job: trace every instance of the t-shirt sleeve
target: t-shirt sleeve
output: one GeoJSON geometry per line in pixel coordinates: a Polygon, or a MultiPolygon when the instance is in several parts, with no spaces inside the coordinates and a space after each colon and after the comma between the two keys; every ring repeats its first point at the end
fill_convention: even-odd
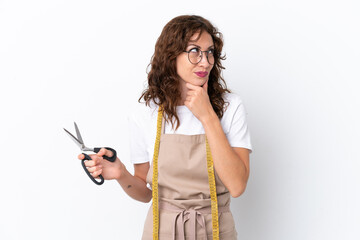
{"type": "Polygon", "coordinates": [[[146,135],[144,131],[143,127],[139,119],[143,119],[135,114],[137,113],[132,113],[128,118],[129,131],[130,135],[130,159],[131,163],[135,164],[146,163],[144,162],[149,162],[147,150],[146,146],[146,135]]]}
{"type": "Polygon", "coordinates": [[[245,107],[243,103],[240,99],[235,99],[238,101],[229,104],[233,104],[232,108],[231,120],[229,130],[227,134],[227,136],[229,143],[232,147],[239,147],[246,148],[250,150],[250,154],[252,151],[252,147],[250,135],[250,132],[248,128],[246,116],[247,115],[245,107]]]}

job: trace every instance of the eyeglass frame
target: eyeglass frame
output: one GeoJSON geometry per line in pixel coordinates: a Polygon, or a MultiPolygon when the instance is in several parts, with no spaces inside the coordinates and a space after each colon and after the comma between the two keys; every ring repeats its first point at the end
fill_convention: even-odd
{"type": "Polygon", "coordinates": [[[206,58],[209,64],[212,65],[216,64],[215,63],[215,56],[214,57],[214,63],[212,64],[210,62],[208,57],[209,53],[209,51],[214,51],[215,53],[215,50],[214,49],[210,49],[206,51],[201,51],[200,49],[196,48],[191,48],[191,49],[187,51],[183,51],[187,53],[188,53],[188,59],[190,63],[195,65],[199,63],[199,61],[200,63],[203,57],[203,53],[205,52],[206,54],[206,58]],[[193,50],[194,49],[199,49],[197,50],[201,52],[200,56],[200,60],[196,63],[191,62],[190,58],[190,54],[189,56],[191,50],[193,50]]]}

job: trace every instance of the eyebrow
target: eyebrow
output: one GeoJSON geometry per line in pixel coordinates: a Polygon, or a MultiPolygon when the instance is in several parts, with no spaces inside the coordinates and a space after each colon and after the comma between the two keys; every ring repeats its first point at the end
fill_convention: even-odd
{"type": "MultiPolygon", "coordinates": [[[[192,43],[187,46],[187,47],[192,46],[199,47],[197,48],[201,49],[201,47],[195,44],[192,43]]],[[[213,46],[215,45],[212,45],[208,47],[208,50],[215,47],[213,46]]]]}

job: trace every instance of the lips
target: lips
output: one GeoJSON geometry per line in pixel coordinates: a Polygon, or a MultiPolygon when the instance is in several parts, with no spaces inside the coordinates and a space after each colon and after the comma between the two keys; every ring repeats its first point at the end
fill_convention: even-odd
{"type": "Polygon", "coordinates": [[[208,74],[208,72],[204,71],[197,71],[199,72],[195,72],[195,73],[197,76],[202,78],[207,76],[208,74]]]}

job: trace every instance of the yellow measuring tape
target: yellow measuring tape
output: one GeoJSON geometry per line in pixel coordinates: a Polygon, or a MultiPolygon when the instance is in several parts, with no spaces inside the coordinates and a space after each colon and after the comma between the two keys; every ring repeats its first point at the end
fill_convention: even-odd
{"type": "MultiPolygon", "coordinates": [[[[158,160],[160,141],[162,121],[163,115],[163,111],[160,106],[158,112],[157,125],[157,129],[155,145],[154,149],[153,162],[152,192],[153,202],[153,240],[159,240],[159,224],[158,191],[158,160]]],[[[213,240],[219,240],[219,233],[218,212],[218,208],[215,179],[213,161],[210,149],[207,138],[206,139],[206,148],[207,164],[207,168],[209,183],[210,192],[211,200],[212,228],[213,234],[213,240]]]]}
{"type": "Polygon", "coordinates": [[[219,234],[218,213],[218,207],[216,190],[215,177],[214,172],[213,161],[210,149],[207,138],[206,139],[206,145],[207,165],[208,175],[210,191],[211,201],[212,224],[213,238],[215,240],[219,240],[219,234]]]}
{"type": "Polygon", "coordinates": [[[153,169],[152,184],[153,212],[153,240],[158,240],[159,238],[159,219],[158,198],[158,159],[160,142],[161,130],[162,120],[163,116],[163,112],[161,107],[160,106],[158,111],[157,126],[156,139],[155,143],[153,159],[153,169]]]}

